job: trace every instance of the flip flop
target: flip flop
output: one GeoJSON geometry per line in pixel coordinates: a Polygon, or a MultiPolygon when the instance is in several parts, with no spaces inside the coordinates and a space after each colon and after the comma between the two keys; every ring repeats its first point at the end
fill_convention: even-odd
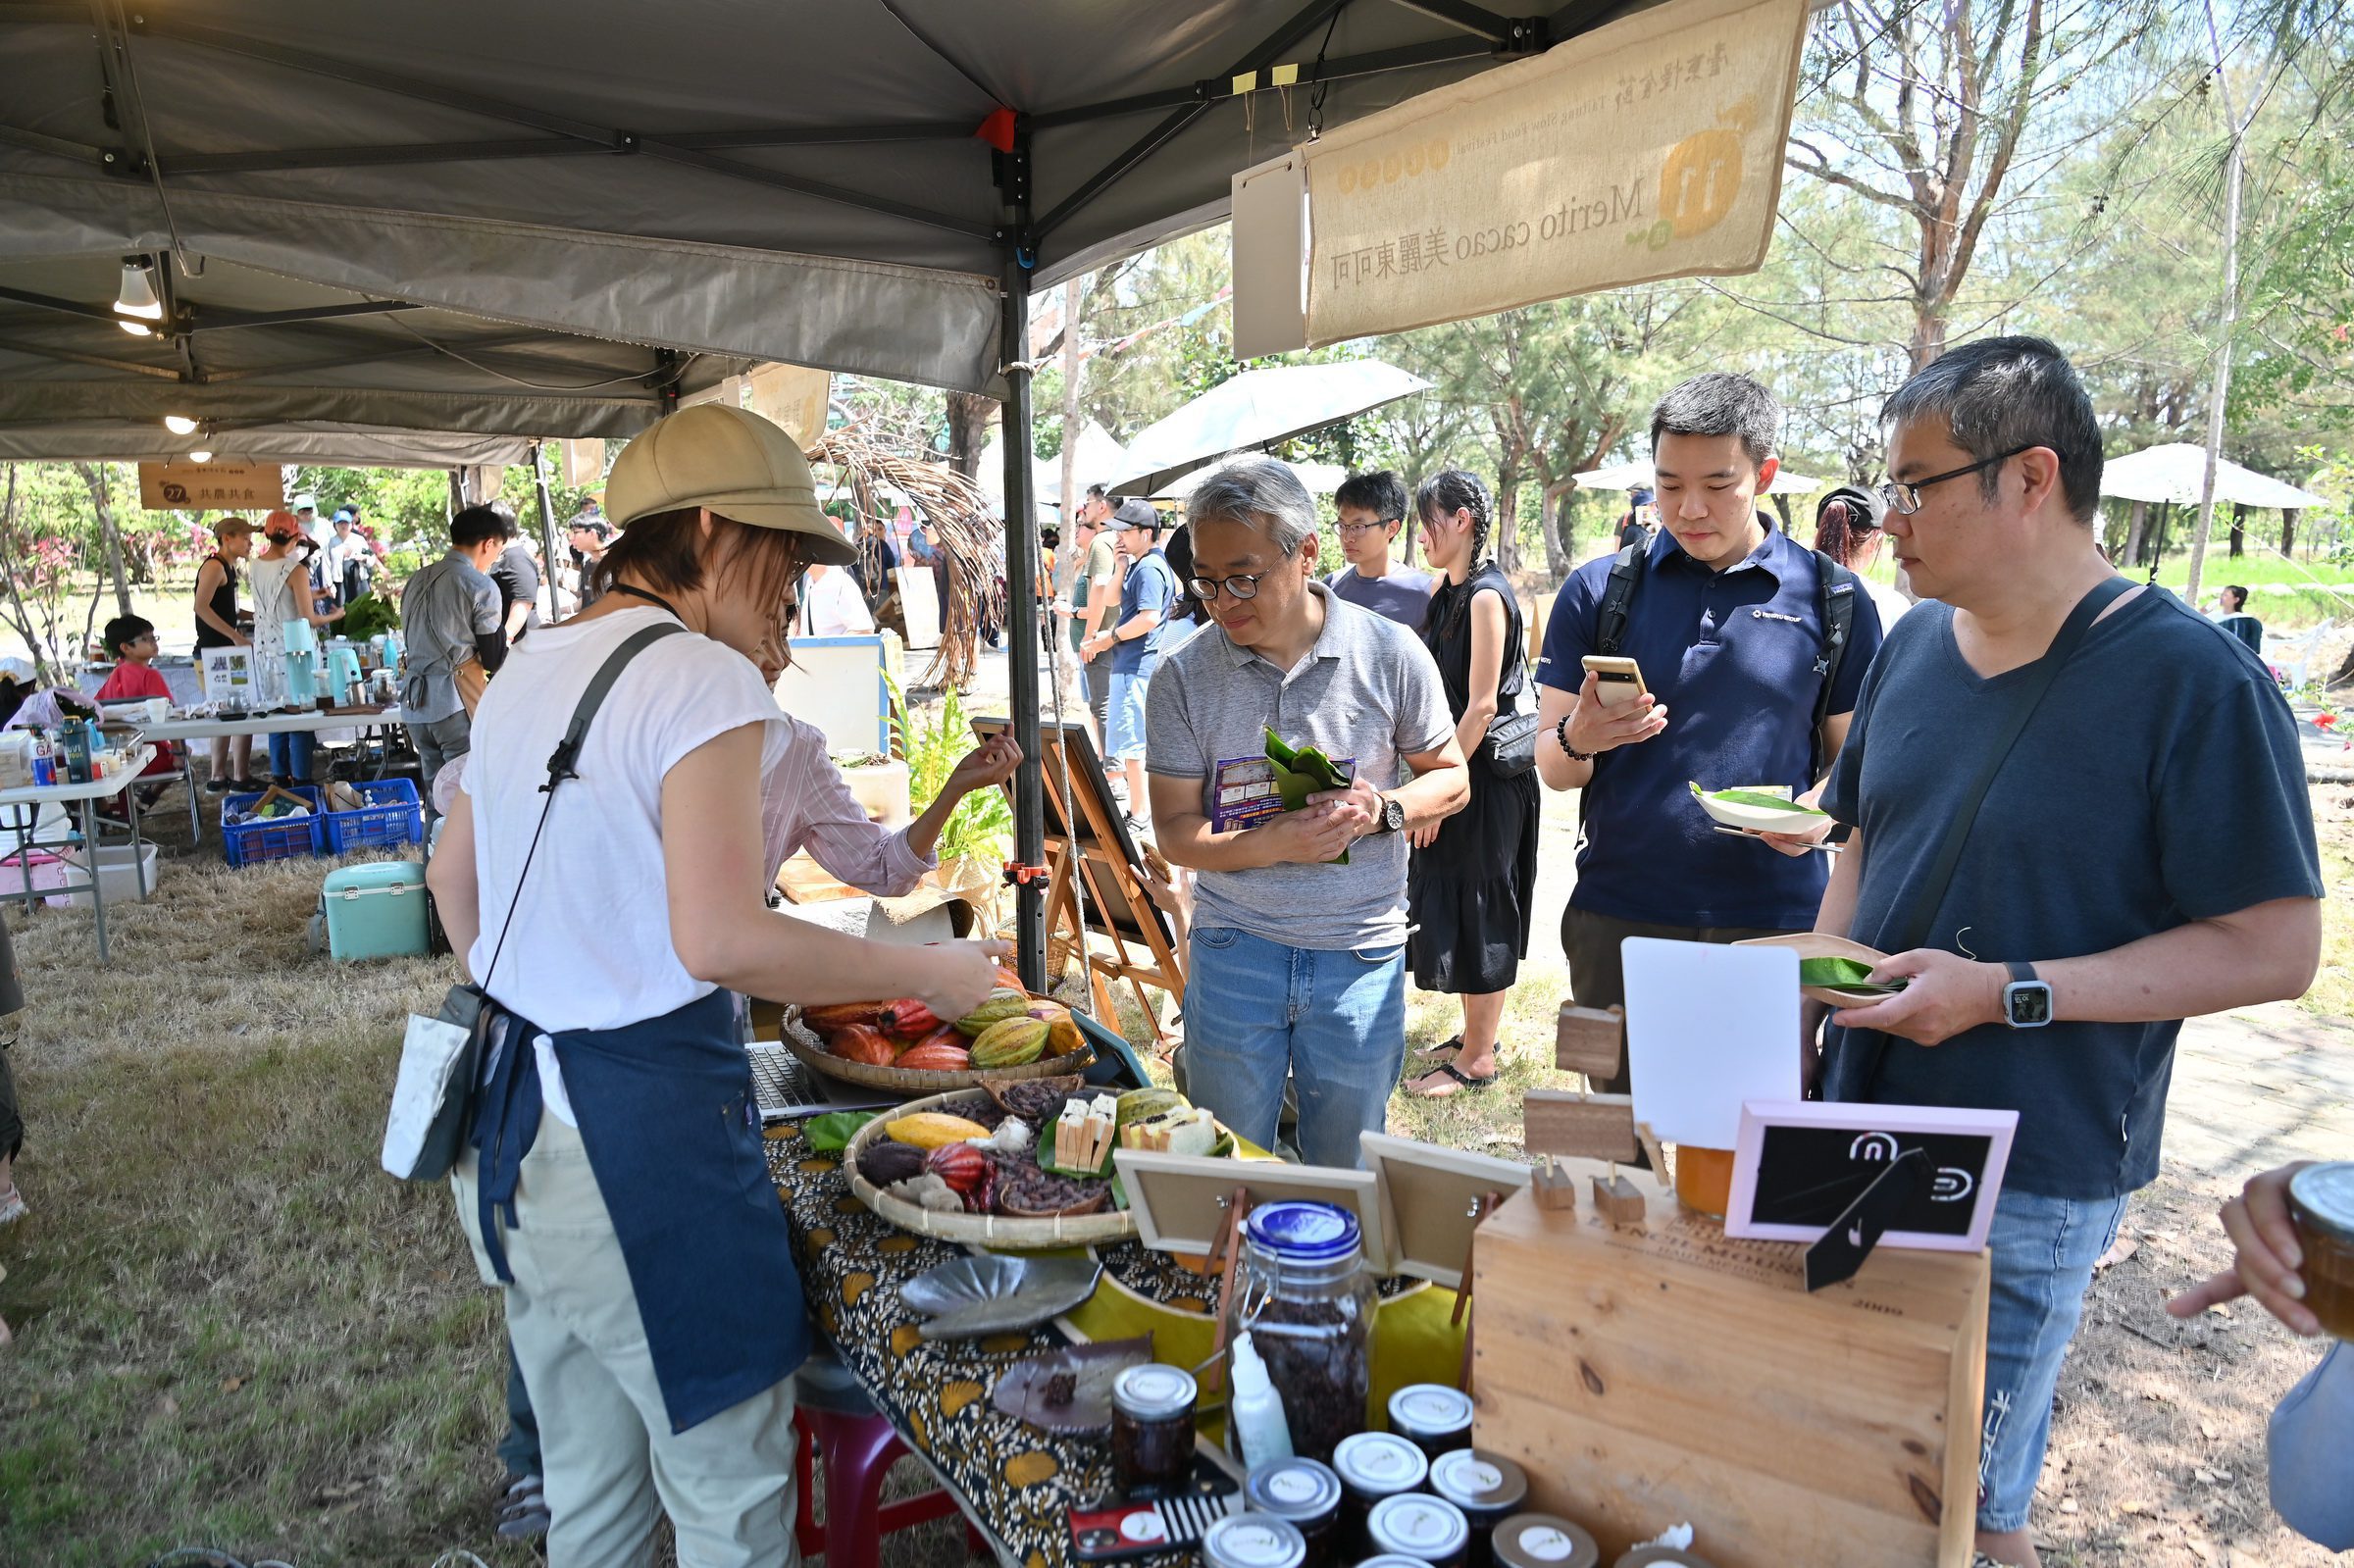
{"type": "Polygon", "coordinates": [[[1493,1087],[1498,1078],[1494,1073],[1482,1076],[1465,1075],[1452,1060],[1440,1064],[1408,1087],[1408,1092],[1416,1098],[1443,1099],[1470,1090],[1484,1089],[1493,1087]],[[1425,1086],[1426,1081],[1443,1075],[1455,1081],[1455,1087],[1440,1085],[1425,1086]]]}
{"type": "Polygon", "coordinates": [[[1420,1048],[1411,1053],[1414,1059],[1437,1061],[1441,1059],[1451,1059],[1461,1050],[1462,1037],[1458,1035],[1441,1043],[1420,1048]]]}
{"type": "Polygon", "coordinates": [[[0,1226],[12,1223],[26,1216],[28,1209],[20,1191],[12,1187],[4,1196],[0,1196],[0,1226]]]}

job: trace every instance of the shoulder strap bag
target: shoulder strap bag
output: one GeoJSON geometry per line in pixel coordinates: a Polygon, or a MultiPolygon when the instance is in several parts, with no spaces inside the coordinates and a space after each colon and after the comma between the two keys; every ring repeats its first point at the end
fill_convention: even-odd
{"type": "Polygon", "coordinates": [[[403,1180],[432,1183],[446,1177],[463,1146],[487,1037],[500,1010],[488,990],[559,783],[578,777],[577,762],[592,720],[625,668],[651,643],[688,630],[672,620],[636,632],[614,650],[585,688],[564,734],[547,763],[548,781],[540,786],[545,802],[490,960],[479,983],[452,985],[436,1017],[410,1014],[388,1114],[381,1159],[384,1170],[403,1180]]]}

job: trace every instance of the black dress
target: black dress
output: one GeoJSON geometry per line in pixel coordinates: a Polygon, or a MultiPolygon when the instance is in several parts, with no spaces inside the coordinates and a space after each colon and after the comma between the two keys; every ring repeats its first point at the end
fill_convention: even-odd
{"type": "MultiPolygon", "coordinates": [[[[1425,990],[1471,994],[1497,992],[1510,987],[1531,936],[1539,827],[1539,781],[1532,769],[1507,780],[1489,770],[1485,741],[1470,758],[1470,799],[1462,810],[1443,821],[1433,844],[1413,852],[1409,864],[1409,957],[1416,986],[1425,990]]],[[[1506,608],[1505,639],[1497,691],[1499,715],[1512,711],[1525,679],[1522,618],[1508,579],[1489,561],[1459,585],[1443,581],[1431,602],[1422,634],[1438,665],[1452,712],[1458,720],[1469,704],[1472,597],[1483,590],[1496,592],[1506,608]]]]}

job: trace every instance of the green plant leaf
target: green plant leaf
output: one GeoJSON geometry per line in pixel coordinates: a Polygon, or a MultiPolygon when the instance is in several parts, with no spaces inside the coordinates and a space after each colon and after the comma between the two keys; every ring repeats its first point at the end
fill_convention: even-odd
{"type": "Polygon", "coordinates": [[[859,1131],[881,1113],[841,1111],[821,1115],[810,1120],[806,1126],[807,1138],[813,1150],[823,1153],[840,1153],[859,1131]]]}

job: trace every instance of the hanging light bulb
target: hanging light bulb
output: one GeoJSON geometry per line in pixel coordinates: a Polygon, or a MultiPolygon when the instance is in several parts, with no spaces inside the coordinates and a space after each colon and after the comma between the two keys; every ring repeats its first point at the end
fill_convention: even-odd
{"type": "Polygon", "coordinates": [[[168,430],[177,435],[188,435],[194,433],[198,427],[197,421],[187,417],[174,414],[164,416],[163,422],[168,430]]]}
{"type": "Polygon", "coordinates": [[[143,322],[127,319],[119,319],[116,324],[126,332],[135,337],[145,337],[153,335],[151,330],[143,322]]]}
{"type": "Polygon", "coordinates": [[[209,463],[214,455],[210,449],[199,448],[190,451],[187,455],[189,461],[198,464],[209,463]]]}
{"type": "Polygon", "coordinates": [[[148,321],[160,321],[163,315],[163,306],[155,290],[150,257],[142,256],[124,257],[122,283],[114,309],[121,316],[141,318],[148,321]]]}

